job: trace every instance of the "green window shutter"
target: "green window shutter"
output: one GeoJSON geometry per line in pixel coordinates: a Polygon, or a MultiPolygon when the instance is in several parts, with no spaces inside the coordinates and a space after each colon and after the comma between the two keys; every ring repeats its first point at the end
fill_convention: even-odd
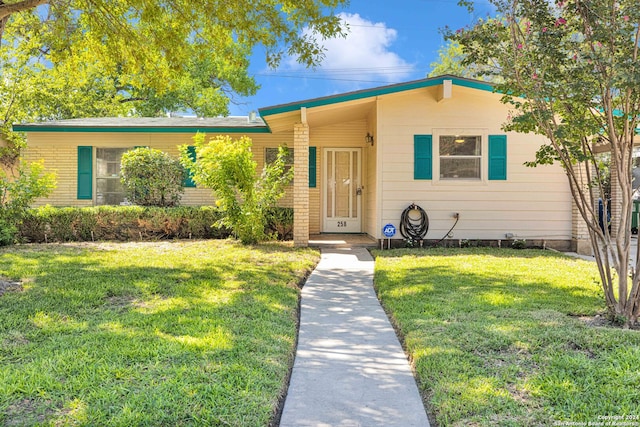
{"type": "Polygon", "coordinates": [[[92,193],[93,181],[92,176],[93,162],[92,158],[93,148],[92,146],[78,146],[77,149],[78,154],[77,183],[77,199],[88,200],[92,200],[92,193]]]}
{"type": "Polygon", "coordinates": [[[309,160],[308,164],[309,174],[309,188],[316,188],[317,167],[316,164],[317,164],[316,147],[309,147],[309,160]]]}
{"type": "MultiPolygon", "coordinates": [[[[184,179],[183,184],[184,187],[192,188],[196,187],[196,183],[192,180],[193,174],[191,170],[186,170],[184,179]]],[[[196,159],[196,153],[195,146],[188,146],[187,151],[188,149],[188,154],[191,159],[195,161],[196,159]]]]}
{"type": "Polygon", "coordinates": [[[433,160],[432,147],[432,135],[414,135],[414,179],[419,180],[428,180],[432,179],[432,164],[433,160]]]}
{"type": "Polygon", "coordinates": [[[507,135],[489,135],[488,140],[488,180],[507,180],[507,135]]]}

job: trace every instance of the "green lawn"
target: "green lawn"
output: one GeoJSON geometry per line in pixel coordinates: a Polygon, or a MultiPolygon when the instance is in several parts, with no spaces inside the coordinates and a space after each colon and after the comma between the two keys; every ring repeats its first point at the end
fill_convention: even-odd
{"type": "Polygon", "coordinates": [[[560,421],[580,423],[603,421],[603,416],[617,416],[634,426],[640,426],[640,332],[588,325],[587,318],[604,311],[602,293],[598,285],[595,263],[566,257],[549,251],[481,249],[461,249],[397,250],[377,252],[375,281],[378,294],[404,338],[406,348],[414,363],[421,387],[439,426],[511,426],[560,425],[560,421]]]}
{"type": "Polygon", "coordinates": [[[299,288],[297,284],[319,259],[316,250],[299,250],[277,244],[246,248],[228,241],[19,246],[0,249],[0,425],[175,426],[184,425],[267,426],[283,393],[294,349],[299,288]]]}

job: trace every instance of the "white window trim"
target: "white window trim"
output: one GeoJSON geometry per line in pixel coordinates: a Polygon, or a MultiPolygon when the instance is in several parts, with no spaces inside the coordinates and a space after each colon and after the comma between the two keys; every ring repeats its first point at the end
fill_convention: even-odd
{"type": "Polygon", "coordinates": [[[488,142],[489,130],[486,128],[434,128],[432,132],[433,138],[433,170],[432,179],[435,184],[458,186],[479,185],[486,185],[488,182],[488,142]],[[444,179],[440,179],[440,136],[450,136],[450,135],[473,136],[481,136],[480,179],[461,178],[455,179],[448,178],[444,179]]]}

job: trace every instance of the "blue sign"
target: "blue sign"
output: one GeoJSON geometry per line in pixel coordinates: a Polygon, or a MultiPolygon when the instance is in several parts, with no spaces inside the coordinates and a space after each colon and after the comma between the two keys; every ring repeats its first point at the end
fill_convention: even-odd
{"type": "Polygon", "coordinates": [[[385,237],[389,238],[393,237],[396,233],[396,227],[392,224],[386,224],[383,228],[383,233],[385,237]]]}

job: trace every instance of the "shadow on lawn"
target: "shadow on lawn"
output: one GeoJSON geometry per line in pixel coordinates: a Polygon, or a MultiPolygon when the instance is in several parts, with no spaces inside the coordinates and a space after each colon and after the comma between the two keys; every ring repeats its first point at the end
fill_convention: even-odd
{"type": "Polygon", "coordinates": [[[604,309],[604,302],[600,294],[595,265],[542,251],[504,251],[472,249],[456,251],[404,251],[376,253],[381,258],[377,264],[375,280],[377,292],[397,327],[414,362],[421,386],[439,423],[443,425],[552,425],[555,420],[589,421],[602,414],[634,413],[638,407],[640,392],[629,393],[624,378],[638,378],[630,360],[640,361],[640,335],[610,328],[589,328],[571,315],[582,314],[592,315],[604,309]],[[476,254],[484,257],[479,265],[473,258],[476,254]]]}
{"type": "MultiPolygon", "coordinates": [[[[7,391],[0,399],[0,425],[27,425],[45,420],[69,421],[100,416],[115,424],[142,423],[157,425],[191,423],[240,425],[245,422],[267,425],[278,402],[294,349],[298,292],[295,276],[288,267],[276,268],[262,257],[241,270],[205,262],[172,267],[116,266],[82,258],[83,250],[63,250],[50,257],[26,251],[13,255],[32,265],[33,275],[22,291],[4,295],[0,300],[0,312],[11,313],[11,321],[0,326],[0,359],[7,366],[0,389],[7,391]],[[30,416],[27,412],[40,414],[37,419],[30,416]]],[[[266,255],[278,249],[267,246],[252,249],[266,255]]]]}
{"type": "Polygon", "coordinates": [[[478,310],[511,309],[515,310],[532,309],[556,309],[561,312],[572,315],[591,314],[604,308],[596,270],[587,268],[580,270],[585,276],[578,279],[569,272],[551,271],[546,263],[526,269],[514,269],[514,264],[510,261],[517,258],[536,260],[560,260],[569,270],[577,265],[588,266],[586,262],[543,251],[488,250],[474,249],[467,251],[463,249],[459,254],[451,251],[401,251],[396,254],[379,252],[375,255],[385,258],[408,254],[417,258],[429,257],[435,260],[426,269],[416,262],[416,267],[402,268],[402,273],[385,271],[383,268],[376,271],[376,279],[383,282],[392,281],[403,284],[400,288],[409,295],[415,293],[415,297],[428,294],[432,298],[443,298],[448,304],[447,310],[465,312],[478,310]],[[454,266],[436,261],[439,256],[460,260],[454,266]],[[587,275],[592,276],[587,279],[593,287],[586,288],[584,283],[587,275]],[[481,261],[468,261],[476,255],[483,257],[481,261]],[[553,276],[552,280],[546,280],[547,276],[553,276]]]}

